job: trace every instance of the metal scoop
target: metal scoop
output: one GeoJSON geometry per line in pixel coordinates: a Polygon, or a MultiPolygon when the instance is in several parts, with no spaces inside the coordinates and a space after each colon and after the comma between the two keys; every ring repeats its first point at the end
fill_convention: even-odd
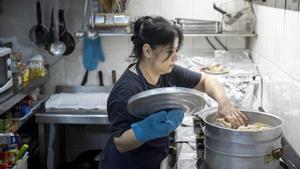
{"type": "Polygon", "coordinates": [[[87,10],[88,0],[86,0],[85,3],[83,16],[82,21],[81,30],[75,32],[75,38],[78,39],[82,39],[86,37],[87,36],[87,32],[85,31],[84,30],[85,21],[86,15],[87,10]]]}
{"type": "Polygon", "coordinates": [[[64,43],[60,41],[59,40],[59,31],[58,14],[58,3],[57,1],[59,0],[56,0],[55,3],[55,12],[54,12],[56,16],[55,19],[56,26],[55,29],[56,40],[55,42],[51,44],[50,48],[50,52],[55,56],[60,56],[64,54],[66,50],[66,47],[64,43]]]}
{"type": "Polygon", "coordinates": [[[87,37],[90,39],[95,39],[98,37],[98,33],[95,29],[94,26],[95,28],[95,19],[93,7],[93,0],[90,0],[89,4],[90,2],[91,17],[91,26],[88,31],[87,33],[87,37]]]}

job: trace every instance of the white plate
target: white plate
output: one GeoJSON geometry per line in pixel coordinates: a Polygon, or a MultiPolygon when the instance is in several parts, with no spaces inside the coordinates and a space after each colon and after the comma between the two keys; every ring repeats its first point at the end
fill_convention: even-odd
{"type": "Polygon", "coordinates": [[[215,75],[222,74],[226,74],[230,72],[228,70],[216,71],[212,71],[206,68],[201,70],[204,72],[210,74],[217,74],[215,75]]]}

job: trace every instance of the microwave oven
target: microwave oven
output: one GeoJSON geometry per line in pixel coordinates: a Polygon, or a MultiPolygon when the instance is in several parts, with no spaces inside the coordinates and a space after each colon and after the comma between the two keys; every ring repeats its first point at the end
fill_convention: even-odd
{"type": "Polygon", "coordinates": [[[0,47],[0,93],[2,93],[8,89],[13,86],[12,72],[11,69],[11,60],[10,58],[11,50],[10,48],[6,48],[0,47]]]}

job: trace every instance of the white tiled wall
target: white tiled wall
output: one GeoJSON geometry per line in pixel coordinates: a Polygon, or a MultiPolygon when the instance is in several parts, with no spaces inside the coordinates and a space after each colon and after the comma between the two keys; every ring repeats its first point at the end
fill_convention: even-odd
{"type": "MultiPolygon", "coordinates": [[[[209,20],[221,20],[219,13],[212,8],[213,2],[220,3],[227,0],[204,0],[206,1],[193,0],[129,0],[128,8],[128,12],[132,20],[144,15],[161,15],[169,19],[174,19],[174,17],[204,19],[209,20]]],[[[18,42],[23,46],[30,49],[34,48],[30,55],[38,53],[42,53],[48,61],[57,59],[50,55],[41,48],[34,47],[31,43],[28,37],[28,33],[31,27],[36,24],[35,11],[35,1],[31,0],[20,1],[18,0],[3,0],[4,7],[3,12],[0,16],[0,37],[17,37],[18,42]]],[[[97,73],[100,69],[104,74],[104,85],[109,85],[112,83],[111,78],[111,71],[116,70],[118,78],[129,63],[125,62],[131,51],[132,45],[129,37],[102,37],[102,46],[105,57],[105,62],[98,64],[98,69],[89,73],[88,85],[98,85],[98,80],[97,73]]],[[[55,64],[51,71],[51,80],[47,86],[48,92],[52,92],[56,84],[60,84],[79,85],[83,76],[85,71],[82,65],[82,52],[83,46],[82,42],[77,42],[75,51],[70,55],[65,57],[55,64]]],[[[81,28],[83,8],[84,4],[84,0],[61,0],[60,5],[65,11],[65,16],[69,32],[73,33],[81,28]]],[[[213,50],[203,37],[186,37],[181,53],[187,55],[196,55],[201,51],[213,50]]],[[[43,22],[48,28],[50,24],[50,18],[51,8],[54,3],[50,0],[41,0],[43,22]]],[[[226,44],[231,49],[240,49],[245,48],[245,43],[243,38],[235,37],[237,38],[220,38],[222,42],[226,44]]],[[[216,44],[217,48],[222,49],[211,36],[211,41],[216,44]]]]}
{"type": "Polygon", "coordinates": [[[258,37],[252,41],[252,55],[258,66],[263,79],[263,107],[269,112],[282,117],[285,121],[283,129],[285,135],[300,154],[300,145],[299,143],[300,135],[299,129],[300,125],[299,120],[300,122],[300,50],[299,46],[300,40],[300,16],[299,12],[285,10],[261,6],[256,6],[257,20],[258,18],[257,31],[258,37]]]}

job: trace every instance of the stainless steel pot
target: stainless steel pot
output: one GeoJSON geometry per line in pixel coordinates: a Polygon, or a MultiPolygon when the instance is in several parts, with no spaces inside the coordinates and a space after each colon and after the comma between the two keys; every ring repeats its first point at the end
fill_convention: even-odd
{"type": "Polygon", "coordinates": [[[205,121],[205,126],[203,129],[205,136],[205,150],[204,157],[207,168],[212,169],[275,169],[279,168],[279,159],[282,153],[282,147],[281,143],[282,133],[281,128],[284,122],[278,117],[273,115],[252,110],[240,110],[249,118],[249,124],[257,122],[263,123],[272,126],[272,129],[263,131],[239,131],[232,129],[225,128],[214,125],[215,120],[217,116],[217,108],[211,108],[204,112],[203,120],[205,121]]]}

